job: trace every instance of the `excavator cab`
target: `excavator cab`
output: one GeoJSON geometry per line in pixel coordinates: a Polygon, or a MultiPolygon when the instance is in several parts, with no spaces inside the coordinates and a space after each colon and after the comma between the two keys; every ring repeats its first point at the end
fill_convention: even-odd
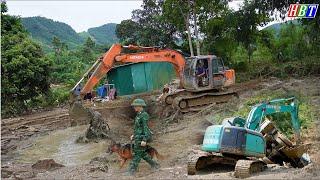
{"type": "Polygon", "coordinates": [[[235,83],[235,75],[234,70],[231,70],[224,66],[222,59],[217,57],[213,55],[206,56],[198,56],[194,57],[186,58],[186,64],[184,69],[183,82],[184,86],[187,90],[196,92],[215,89],[219,90],[224,87],[232,85],[235,83]]]}

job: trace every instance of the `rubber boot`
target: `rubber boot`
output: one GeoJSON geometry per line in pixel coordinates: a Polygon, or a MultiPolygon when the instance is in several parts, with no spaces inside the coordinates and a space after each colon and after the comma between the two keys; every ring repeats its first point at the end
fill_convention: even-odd
{"type": "Polygon", "coordinates": [[[136,172],[136,169],[134,167],[130,166],[128,170],[125,174],[125,176],[134,176],[136,172]]]}
{"type": "Polygon", "coordinates": [[[134,176],[136,172],[133,170],[131,169],[127,171],[124,175],[127,176],[134,176]]]}
{"type": "Polygon", "coordinates": [[[157,163],[154,163],[154,164],[151,168],[153,172],[158,171],[159,170],[161,166],[157,163]]]}

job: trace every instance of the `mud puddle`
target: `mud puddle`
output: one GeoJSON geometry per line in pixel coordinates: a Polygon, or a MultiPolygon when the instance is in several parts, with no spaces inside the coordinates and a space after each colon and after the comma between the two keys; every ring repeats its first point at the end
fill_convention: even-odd
{"type": "Polygon", "coordinates": [[[109,144],[107,140],[103,141],[88,143],[76,143],[76,140],[79,136],[84,134],[88,126],[86,125],[80,126],[72,127],[62,130],[53,131],[47,135],[35,138],[32,146],[28,148],[18,151],[16,161],[26,163],[34,163],[41,159],[53,159],[57,162],[62,164],[66,166],[72,166],[84,164],[89,163],[92,158],[99,156],[106,152],[108,144],[109,144]]]}

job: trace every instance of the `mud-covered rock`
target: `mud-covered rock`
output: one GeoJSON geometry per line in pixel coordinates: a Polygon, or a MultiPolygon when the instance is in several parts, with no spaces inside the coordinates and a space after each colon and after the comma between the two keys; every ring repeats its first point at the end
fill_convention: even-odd
{"type": "Polygon", "coordinates": [[[91,109],[88,109],[88,111],[91,117],[89,118],[91,119],[89,128],[87,130],[85,137],[88,139],[104,139],[108,138],[108,132],[110,129],[108,125],[105,121],[101,114],[98,112],[91,109]]]}
{"type": "Polygon", "coordinates": [[[86,131],[84,135],[79,137],[76,141],[78,143],[87,143],[91,141],[94,141],[98,139],[105,139],[109,138],[109,134],[110,130],[109,126],[106,122],[106,121],[101,114],[101,113],[90,108],[86,108],[82,107],[82,110],[85,111],[86,115],[85,117],[86,117],[90,120],[88,129],[86,131]]]}
{"type": "Polygon", "coordinates": [[[7,178],[12,177],[10,176],[14,173],[13,172],[12,170],[2,169],[1,172],[1,178],[7,178]]]}
{"type": "Polygon", "coordinates": [[[96,139],[104,139],[108,138],[108,135],[109,127],[100,113],[91,109],[86,110],[88,111],[90,119],[90,125],[87,130],[85,134],[85,138],[89,140],[96,139]]]}
{"type": "Polygon", "coordinates": [[[85,136],[81,136],[77,138],[76,143],[88,143],[89,141],[85,136]]]}
{"type": "Polygon", "coordinates": [[[32,166],[33,169],[37,170],[41,170],[50,171],[55,170],[62,167],[66,167],[64,165],[57,163],[52,159],[46,159],[42,160],[39,160],[34,164],[32,166]]]}

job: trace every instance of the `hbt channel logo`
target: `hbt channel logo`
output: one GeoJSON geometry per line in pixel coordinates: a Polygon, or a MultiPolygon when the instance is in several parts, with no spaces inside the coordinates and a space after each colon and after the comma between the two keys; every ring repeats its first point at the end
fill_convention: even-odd
{"type": "Polygon", "coordinates": [[[290,4],[289,10],[288,13],[288,17],[306,18],[314,18],[316,15],[319,4],[290,4]]]}

